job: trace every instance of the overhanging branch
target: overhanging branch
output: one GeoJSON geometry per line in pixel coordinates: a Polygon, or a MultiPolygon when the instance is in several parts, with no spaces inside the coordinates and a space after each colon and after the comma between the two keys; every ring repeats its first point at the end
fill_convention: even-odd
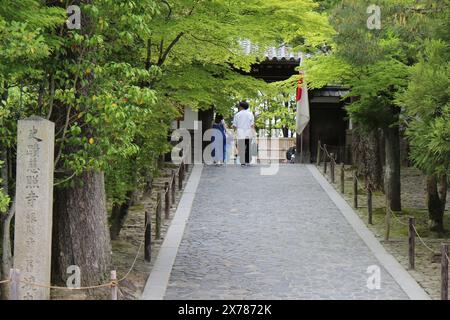
{"type": "MultiPolygon", "coordinates": [[[[169,45],[164,51],[160,57],[158,61],[158,66],[161,66],[166,60],[169,54],[173,48],[185,34],[184,32],[180,32],[172,41],[169,45]]],[[[161,46],[163,43],[162,41],[161,46]]],[[[162,45],[161,48],[162,50],[162,45]]]]}

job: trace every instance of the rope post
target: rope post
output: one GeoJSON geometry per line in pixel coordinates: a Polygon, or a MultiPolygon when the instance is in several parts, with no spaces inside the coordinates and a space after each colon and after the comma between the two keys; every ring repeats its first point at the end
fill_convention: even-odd
{"type": "Polygon", "coordinates": [[[155,235],[156,239],[160,239],[161,237],[161,227],[162,209],[162,192],[159,192],[157,198],[156,217],[156,226],[155,235]]]}
{"type": "Polygon", "coordinates": [[[441,300],[448,300],[448,245],[446,244],[442,244],[441,247],[441,300]]]}
{"type": "Polygon", "coordinates": [[[175,196],[176,188],[176,174],[175,170],[172,170],[171,190],[171,195],[172,205],[174,205],[176,200],[176,194],[175,196]]]}
{"type": "Polygon", "coordinates": [[[341,185],[341,193],[344,194],[345,194],[345,164],[343,163],[342,162],[341,167],[340,179],[341,185]]]}
{"type": "Polygon", "coordinates": [[[317,166],[320,166],[321,164],[321,142],[319,139],[318,143],[317,154],[317,166]]]}
{"type": "Polygon", "coordinates": [[[408,245],[409,265],[409,269],[413,270],[414,268],[415,270],[415,228],[415,218],[413,217],[409,217],[408,232],[408,245]]]}
{"type": "Polygon", "coordinates": [[[179,189],[181,192],[183,185],[183,175],[182,171],[184,166],[183,166],[182,162],[181,164],[178,172],[178,183],[179,189]]]}
{"type": "Polygon", "coordinates": [[[357,174],[356,169],[353,173],[353,205],[356,210],[358,207],[358,185],[357,174]]]}
{"type": "Polygon", "coordinates": [[[372,220],[373,214],[373,202],[372,191],[370,187],[367,190],[367,197],[368,215],[368,224],[372,225],[373,223],[373,218],[372,220]]]}
{"type": "Polygon", "coordinates": [[[118,300],[118,291],[117,278],[117,274],[115,270],[111,271],[111,300],[118,300]]]}
{"type": "Polygon", "coordinates": [[[151,229],[151,213],[150,211],[146,211],[145,216],[145,238],[144,243],[144,258],[146,262],[151,262],[151,237],[152,233],[151,229]]]}
{"type": "Polygon", "coordinates": [[[331,153],[330,156],[330,171],[331,181],[334,185],[335,181],[335,158],[334,153],[331,153]]]}
{"type": "Polygon", "coordinates": [[[169,219],[170,217],[170,186],[169,182],[166,182],[165,185],[165,219],[169,219]]]}
{"type": "Polygon", "coordinates": [[[324,174],[328,173],[327,172],[327,159],[326,144],[324,144],[324,167],[323,171],[324,169],[324,174]]]}
{"type": "Polygon", "coordinates": [[[390,236],[391,220],[391,211],[388,205],[386,203],[386,226],[385,241],[389,241],[390,236]]]}
{"type": "Polygon", "coordinates": [[[20,276],[20,270],[16,269],[10,269],[10,300],[19,300],[19,294],[20,276]]]}

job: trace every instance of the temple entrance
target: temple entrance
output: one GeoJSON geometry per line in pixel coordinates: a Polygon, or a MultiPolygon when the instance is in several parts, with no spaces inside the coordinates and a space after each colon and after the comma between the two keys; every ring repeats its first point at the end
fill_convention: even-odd
{"type": "MultiPolygon", "coordinates": [[[[345,108],[346,102],[340,99],[349,92],[340,86],[327,86],[321,89],[309,91],[309,98],[311,119],[302,136],[297,137],[295,133],[284,129],[280,130],[281,134],[278,138],[283,138],[282,145],[274,149],[266,150],[269,144],[265,143],[266,136],[258,138],[262,143],[265,154],[274,154],[273,161],[286,161],[286,152],[291,146],[296,146],[298,153],[303,150],[303,163],[309,163],[317,160],[317,149],[319,140],[328,146],[328,150],[337,156],[337,161],[349,163],[351,158],[349,145],[351,144],[348,133],[350,127],[345,108]]],[[[301,54],[295,55],[286,48],[281,47],[277,49],[269,50],[264,60],[257,64],[253,65],[250,72],[246,74],[269,83],[287,80],[298,73],[297,69],[301,62],[301,54]]],[[[193,111],[190,107],[185,107],[183,118],[173,124],[173,129],[185,128],[191,131],[193,138],[194,122],[199,120],[202,124],[202,136],[212,125],[215,111],[213,106],[207,110],[193,111]]],[[[202,146],[204,150],[209,143],[205,141],[202,146]]],[[[262,129],[266,132],[271,130],[270,126],[262,129]]],[[[267,137],[273,137],[270,132],[267,137]]],[[[291,107],[296,103],[292,102],[291,107]]]]}

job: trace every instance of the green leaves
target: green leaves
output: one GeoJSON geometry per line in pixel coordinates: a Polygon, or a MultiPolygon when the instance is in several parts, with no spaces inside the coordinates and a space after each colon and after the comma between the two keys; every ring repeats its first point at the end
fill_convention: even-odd
{"type": "Polygon", "coordinates": [[[213,105],[229,113],[235,101],[241,97],[251,98],[255,96],[255,89],[258,84],[265,91],[264,85],[235,72],[238,70],[249,71],[251,66],[259,59],[263,59],[263,53],[268,46],[278,46],[282,43],[290,43],[295,46],[299,43],[298,38],[302,37],[301,46],[313,49],[333,32],[327,23],[326,17],[315,11],[319,7],[311,0],[291,0],[287,1],[269,0],[232,1],[218,0],[198,3],[194,0],[182,0],[174,2],[168,1],[160,5],[160,13],[155,15],[152,24],[154,28],[150,36],[144,58],[150,60],[152,65],[158,65],[165,75],[155,80],[157,88],[162,94],[174,98],[173,103],[192,106],[196,108],[208,108],[213,105]],[[260,47],[249,55],[242,50],[240,40],[249,40],[260,47]]]}
{"type": "Polygon", "coordinates": [[[327,55],[319,55],[315,56],[310,59],[306,59],[304,64],[302,67],[306,70],[308,85],[311,88],[322,88],[327,85],[347,84],[358,76],[358,69],[342,59],[335,54],[329,54],[327,55]]]}
{"type": "Polygon", "coordinates": [[[16,1],[4,0],[0,9],[0,81],[16,77],[28,75],[31,73],[36,73],[35,66],[36,62],[49,55],[54,45],[46,31],[51,30],[64,22],[64,11],[58,8],[48,8],[41,5],[39,1],[33,0],[16,1]]]}
{"type": "Polygon", "coordinates": [[[352,120],[368,130],[384,129],[398,122],[397,117],[395,94],[403,90],[408,84],[409,66],[414,59],[413,49],[418,43],[412,42],[406,31],[410,26],[403,23],[407,13],[409,19],[415,18],[413,8],[418,4],[407,0],[384,0],[377,4],[381,7],[382,17],[382,28],[378,30],[370,30],[367,26],[367,9],[371,2],[367,1],[345,0],[336,5],[332,12],[330,20],[337,33],[333,38],[332,51],[315,57],[306,62],[305,66],[308,76],[309,85],[314,88],[319,88],[329,84],[340,84],[352,89],[348,97],[354,97],[354,102],[346,108],[352,120]]]}
{"type": "Polygon", "coordinates": [[[292,112],[284,111],[284,97],[279,96],[279,89],[244,74],[257,61],[264,58],[263,53],[268,46],[277,46],[283,43],[313,51],[334,34],[317,4],[311,0],[219,0],[209,1],[187,0],[166,1],[144,0],[106,0],[78,1],[83,13],[82,30],[68,30],[65,26],[66,15],[64,2],[50,5],[40,0],[3,0],[0,12],[0,95],[7,97],[0,105],[0,128],[2,144],[14,147],[16,119],[34,114],[50,118],[56,125],[56,180],[63,183],[59,187],[71,186],[73,182],[71,178],[86,170],[105,170],[108,196],[114,201],[122,201],[125,193],[133,189],[155,169],[155,163],[159,156],[170,150],[168,135],[171,125],[185,105],[197,109],[214,108],[225,116],[231,113],[236,101],[242,99],[252,100],[257,106],[263,94],[277,106],[265,115],[282,118],[280,125],[292,127],[292,112]],[[239,43],[248,39],[260,47],[252,53],[246,54],[239,43]]]}
{"type": "Polygon", "coordinates": [[[406,109],[406,116],[405,120],[408,125],[407,135],[411,144],[411,156],[416,166],[430,174],[444,175],[450,173],[450,74],[449,43],[436,39],[426,41],[424,52],[419,57],[419,63],[412,68],[408,88],[397,96],[398,103],[406,109]]]}
{"type": "MultiPolygon", "coordinates": [[[[6,212],[9,207],[9,204],[10,200],[9,196],[4,194],[4,191],[1,187],[0,189],[0,213],[6,212]]],[[[0,163],[0,170],[4,164],[1,160],[0,163]]],[[[0,187],[2,184],[2,179],[0,179],[0,187]]]]}

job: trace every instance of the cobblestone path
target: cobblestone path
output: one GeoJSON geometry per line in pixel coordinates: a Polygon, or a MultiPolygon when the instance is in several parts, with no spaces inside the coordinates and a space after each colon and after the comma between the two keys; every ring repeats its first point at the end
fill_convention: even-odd
{"type": "Polygon", "coordinates": [[[276,176],[261,176],[259,167],[204,167],[190,217],[181,242],[164,299],[408,299],[407,295],[392,278],[348,223],[344,217],[305,166],[283,165],[276,176]],[[381,269],[381,289],[372,291],[367,288],[368,275],[367,268],[372,265],[378,265],[381,269]]]}

